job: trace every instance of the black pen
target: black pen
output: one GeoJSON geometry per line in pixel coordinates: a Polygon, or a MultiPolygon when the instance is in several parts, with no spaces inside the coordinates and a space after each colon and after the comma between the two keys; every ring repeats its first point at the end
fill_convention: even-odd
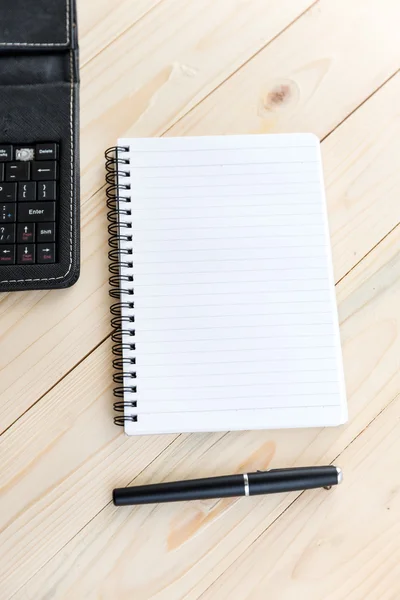
{"type": "Polygon", "coordinates": [[[277,469],[267,471],[206,478],[113,489],[113,501],[116,506],[145,504],[231,497],[249,496],[321,488],[329,488],[334,485],[341,483],[343,476],[340,468],[331,465],[324,466],[277,469]]]}

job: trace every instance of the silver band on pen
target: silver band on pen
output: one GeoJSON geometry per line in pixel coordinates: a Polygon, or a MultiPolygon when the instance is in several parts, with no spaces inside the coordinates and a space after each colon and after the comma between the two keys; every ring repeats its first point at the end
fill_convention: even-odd
{"type": "Polygon", "coordinates": [[[250,495],[249,484],[248,474],[246,472],[244,475],[243,473],[244,485],[244,494],[245,496],[249,496],[250,495]]]}

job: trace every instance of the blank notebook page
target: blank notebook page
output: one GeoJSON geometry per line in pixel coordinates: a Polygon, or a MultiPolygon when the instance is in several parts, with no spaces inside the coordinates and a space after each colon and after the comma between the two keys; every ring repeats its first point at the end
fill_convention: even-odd
{"type": "Polygon", "coordinates": [[[147,139],[119,139],[119,158],[130,162],[120,168],[119,195],[130,199],[130,203],[121,203],[119,207],[132,214],[121,214],[120,222],[133,227],[120,232],[132,234],[132,240],[121,242],[123,248],[133,250],[132,265],[121,266],[122,288],[133,289],[133,297],[122,292],[122,302],[133,302],[135,307],[123,309],[123,318],[134,317],[134,333],[124,337],[124,359],[136,359],[134,384],[123,400],[137,404],[126,409],[125,416],[137,415],[136,422],[126,422],[127,434],[282,428],[338,425],[346,420],[347,412],[319,142],[312,133],[147,139]]]}

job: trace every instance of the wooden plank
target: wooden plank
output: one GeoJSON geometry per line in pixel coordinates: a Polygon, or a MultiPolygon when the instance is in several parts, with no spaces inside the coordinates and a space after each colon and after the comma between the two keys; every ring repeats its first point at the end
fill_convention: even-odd
{"type": "Polygon", "coordinates": [[[285,514],[285,518],[276,522],[244,553],[232,565],[204,594],[198,595],[194,589],[187,598],[232,600],[245,598],[249,600],[264,599],[266,592],[283,600],[301,596],[311,600],[325,598],[331,600],[347,598],[354,600],[395,599],[400,596],[400,496],[398,484],[398,459],[400,452],[400,395],[387,408],[337,460],[344,470],[345,476],[343,485],[332,493],[305,493],[285,514]]]}
{"type": "Polygon", "coordinates": [[[118,37],[134,25],[163,0],[136,0],[133,2],[130,0],[113,0],[111,5],[110,0],[96,0],[95,6],[91,0],[77,0],[79,34],[80,54],[81,67],[91,60],[118,37]]]}
{"type": "Polygon", "coordinates": [[[382,0],[377,11],[376,0],[356,0],[350,3],[346,0],[321,0],[252,60],[230,78],[226,83],[211,94],[178,124],[171,129],[170,135],[207,135],[213,133],[254,133],[312,131],[322,138],[342,120],[341,114],[348,114],[368,97],[372,91],[399,69],[400,61],[400,46],[397,33],[397,25],[400,19],[400,4],[395,0],[382,0]]]}
{"type": "Polygon", "coordinates": [[[400,276],[400,237],[395,230],[339,284],[338,294],[347,386],[349,391],[350,421],[346,426],[332,429],[192,435],[128,439],[114,432],[111,417],[109,349],[102,345],[3,436],[0,445],[2,464],[1,483],[4,489],[0,511],[3,526],[0,589],[4,598],[22,586],[23,598],[36,598],[46,588],[57,598],[83,597],[90,592],[107,597],[114,593],[142,598],[176,598],[198,597],[264,530],[294,499],[293,495],[254,499],[249,503],[232,500],[192,503],[186,506],[143,507],[135,509],[114,509],[108,502],[112,486],[125,485],[134,478],[139,482],[217,474],[277,466],[330,461],[347,446],[392,399],[399,390],[400,320],[399,310],[400,290],[395,284],[400,276]],[[168,450],[155,459],[165,445],[168,450]],[[152,463],[139,475],[146,462],[152,463]],[[145,567],[151,558],[152,570],[145,567]]]}
{"type": "MultiPolygon", "coordinates": [[[[82,206],[82,273],[80,282],[73,289],[56,292],[34,292],[5,295],[0,302],[0,329],[3,333],[0,342],[0,348],[7,349],[0,353],[2,370],[2,388],[0,396],[0,421],[4,427],[10,424],[54,383],[105,338],[109,332],[107,264],[107,226],[104,193],[102,190],[82,206]]],[[[385,235],[399,219],[399,204],[395,194],[400,182],[400,174],[396,159],[399,150],[400,126],[397,116],[400,91],[400,75],[397,75],[336,130],[322,144],[335,272],[338,279],[385,235]],[[374,184],[367,191],[361,187],[365,172],[374,184]]]]}
{"type": "Polygon", "coordinates": [[[327,138],[322,145],[325,168],[325,183],[327,191],[331,237],[334,250],[334,266],[336,279],[340,279],[396,225],[400,222],[400,205],[397,192],[400,185],[400,173],[396,166],[397,158],[400,154],[400,121],[396,115],[396,97],[400,92],[400,77],[398,73],[385,87],[342,124],[339,131],[327,138]],[[376,117],[381,112],[381,118],[376,117]]]}
{"type": "MultiPolygon", "coordinates": [[[[316,1],[314,0],[283,0],[278,4],[272,0],[232,0],[228,3],[223,0],[207,0],[200,3],[189,3],[184,0],[113,0],[112,7],[109,0],[97,0],[95,9],[91,0],[78,0],[79,31],[81,54],[81,66],[85,65],[110,44],[142,20],[146,20],[147,28],[151,35],[156,32],[161,35],[161,29],[166,32],[167,43],[171,44],[175,41],[168,34],[174,33],[180,36],[179,26],[182,21],[182,15],[192,15],[194,21],[185,24],[194,34],[192,41],[196,43],[199,32],[203,31],[204,37],[196,48],[204,52],[212,49],[216,58],[220,55],[218,51],[223,44],[231,56],[248,51],[252,54],[261,48],[316,1]],[[247,46],[242,45],[246,37],[247,46]],[[155,14],[150,13],[156,8],[155,14]]],[[[249,57],[242,53],[242,61],[249,57]]]]}

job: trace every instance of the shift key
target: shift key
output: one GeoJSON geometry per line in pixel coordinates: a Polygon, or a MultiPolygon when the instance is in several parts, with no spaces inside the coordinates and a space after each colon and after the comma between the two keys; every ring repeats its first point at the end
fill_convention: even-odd
{"type": "Polygon", "coordinates": [[[20,222],[48,222],[55,221],[55,202],[48,202],[22,202],[18,204],[18,218],[20,222]]]}

